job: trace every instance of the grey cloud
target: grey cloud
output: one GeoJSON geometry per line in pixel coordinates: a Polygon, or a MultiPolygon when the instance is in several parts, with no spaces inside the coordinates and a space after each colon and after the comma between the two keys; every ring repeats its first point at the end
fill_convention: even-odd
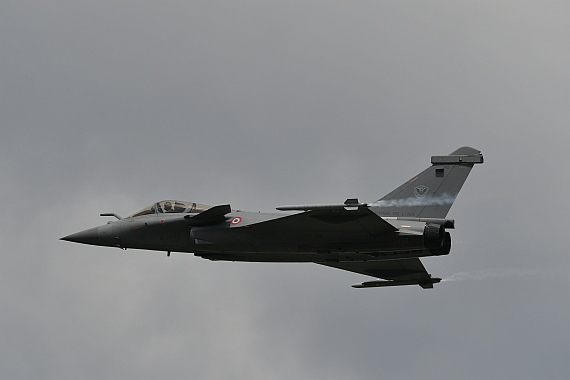
{"type": "Polygon", "coordinates": [[[240,2],[56,2],[10,1],[0,5],[0,124],[0,184],[4,214],[0,224],[0,357],[0,378],[55,378],[276,378],[307,377],[319,379],[421,378],[568,378],[567,350],[569,309],[566,300],[568,264],[564,228],[569,209],[564,200],[568,182],[566,156],[570,116],[567,105],[569,47],[568,5],[562,1],[537,4],[514,2],[460,4],[445,2],[240,2]],[[184,255],[167,258],[161,253],[80,246],[57,240],[62,236],[105,222],[98,214],[113,211],[125,216],[158,199],[179,198],[208,204],[231,203],[234,208],[269,211],[281,204],[338,203],[351,196],[370,203],[427,167],[430,155],[444,155],[465,144],[482,150],[486,163],[474,169],[448,216],[457,220],[451,255],[424,260],[429,273],[458,280],[460,273],[483,274],[533,273],[442,283],[430,292],[417,288],[354,290],[349,285],[363,281],[361,276],[315,265],[215,263],[184,255]]]}

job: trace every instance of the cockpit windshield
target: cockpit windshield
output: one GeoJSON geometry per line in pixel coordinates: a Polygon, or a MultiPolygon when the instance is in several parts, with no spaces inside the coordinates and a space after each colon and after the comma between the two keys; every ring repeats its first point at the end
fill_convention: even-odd
{"type": "Polygon", "coordinates": [[[190,202],[171,200],[167,200],[158,202],[151,205],[128,217],[131,218],[146,215],[160,214],[167,213],[199,213],[208,209],[212,207],[212,206],[190,202]]]}

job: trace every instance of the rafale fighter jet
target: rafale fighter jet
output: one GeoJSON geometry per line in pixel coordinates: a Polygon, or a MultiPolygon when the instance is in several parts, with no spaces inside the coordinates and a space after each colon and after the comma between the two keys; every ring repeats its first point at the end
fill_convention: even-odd
{"type": "Polygon", "coordinates": [[[108,212],[100,216],[114,216],[118,220],[61,238],[68,241],[92,245],[164,251],[193,253],[197,256],[212,260],[259,262],[311,262],[378,278],[352,286],[358,288],[410,285],[419,285],[423,288],[431,288],[441,280],[428,274],[419,257],[447,255],[451,248],[450,234],[445,230],[454,228],[454,220],[445,218],[474,164],[483,163],[483,157],[479,150],[464,146],[447,156],[432,156],[430,167],[374,203],[362,203],[353,198],[339,204],[301,205],[276,207],[282,211],[292,211],[296,213],[263,213],[234,210],[227,204],[215,206],[172,200],[157,202],[126,218],[108,212]]]}

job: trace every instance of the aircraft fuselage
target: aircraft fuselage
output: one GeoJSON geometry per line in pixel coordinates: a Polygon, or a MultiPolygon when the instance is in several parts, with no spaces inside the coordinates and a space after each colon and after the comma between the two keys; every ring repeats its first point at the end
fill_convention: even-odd
{"type": "MultiPolygon", "coordinates": [[[[387,220],[396,230],[373,236],[364,232],[339,233],[333,229],[328,232],[319,231],[279,230],[263,231],[251,227],[257,224],[286,216],[286,214],[278,214],[235,211],[226,215],[227,222],[210,226],[188,226],[184,221],[184,217],[178,214],[147,215],[113,221],[103,225],[65,237],[66,240],[94,245],[170,252],[193,253],[197,256],[215,260],[267,262],[305,262],[397,259],[449,254],[450,242],[446,243],[442,250],[443,240],[431,246],[426,245],[425,228],[430,223],[393,218],[387,220]]],[[[439,225],[454,222],[442,220],[439,225]]],[[[334,222],[323,221],[330,224],[334,228],[334,222]]]]}

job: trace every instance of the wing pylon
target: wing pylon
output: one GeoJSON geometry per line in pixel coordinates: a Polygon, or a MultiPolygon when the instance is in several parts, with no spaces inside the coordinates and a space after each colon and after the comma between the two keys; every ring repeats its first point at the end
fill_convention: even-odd
{"type": "Polygon", "coordinates": [[[374,260],[359,262],[328,262],[319,264],[378,278],[378,280],[364,282],[360,284],[353,285],[354,288],[360,288],[383,287],[409,285],[420,285],[423,289],[433,288],[433,284],[441,282],[441,278],[433,278],[427,272],[419,258],[407,258],[409,259],[386,260],[374,260]]]}

